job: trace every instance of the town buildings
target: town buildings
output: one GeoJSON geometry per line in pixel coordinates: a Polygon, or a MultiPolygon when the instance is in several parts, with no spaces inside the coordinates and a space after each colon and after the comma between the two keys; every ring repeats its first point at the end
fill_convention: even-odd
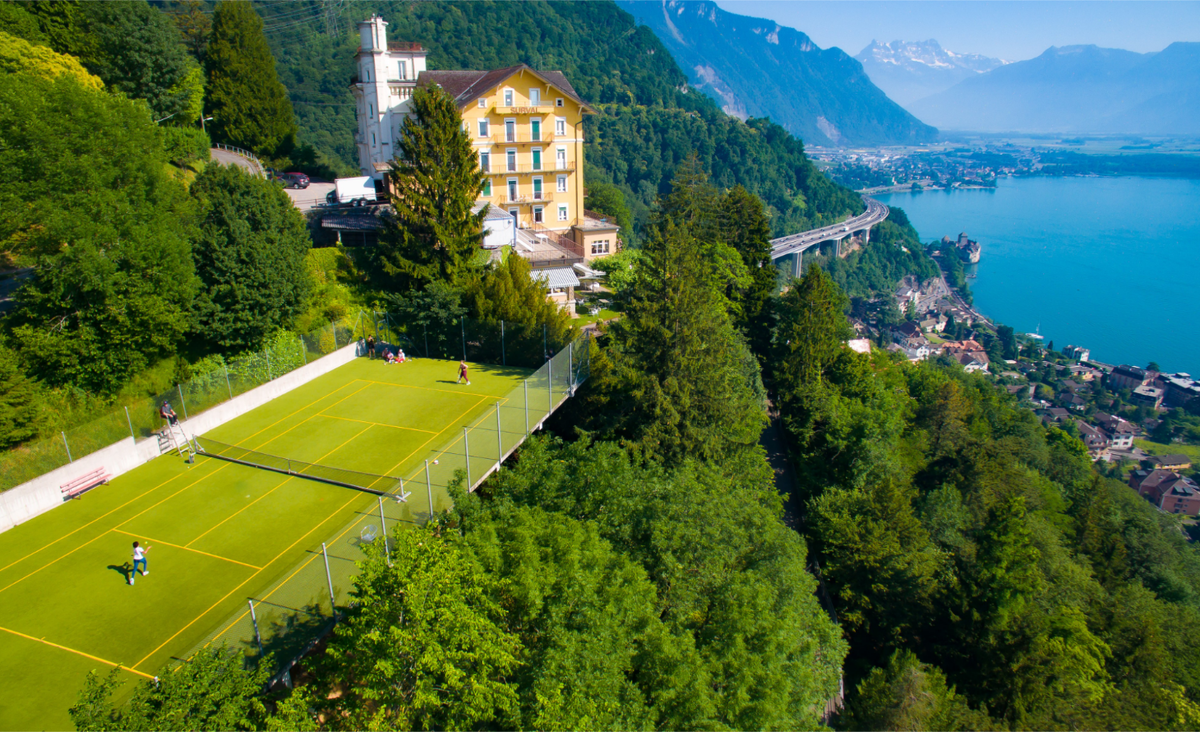
{"type": "Polygon", "coordinates": [[[1200,514],[1200,488],[1194,480],[1174,471],[1162,469],[1139,469],[1130,474],[1129,485],[1140,495],[1146,498],[1164,512],[1194,516],[1200,514]]]}
{"type": "Polygon", "coordinates": [[[584,211],[583,117],[595,111],[579,96],[562,72],[535,70],[524,64],[499,69],[436,71],[426,69],[426,52],[419,43],[388,41],[385,20],[376,15],[358,24],[360,47],[357,54],[358,77],[351,85],[357,105],[359,127],[356,136],[361,173],[382,182],[395,156],[403,122],[410,116],[413,92],[420,86],[438,85],[455,99],[484,177],[484,188],[478,203],[506,213],[513,223],[490,218],[484,246],[507,246],[530,261],[534,269],[561,269],[558,274],[544,277],[565,295],[564,304],[573,303],[573,288],[579,285],[573,266],[616,252],[619,228],[611,219],[584,211]]]}

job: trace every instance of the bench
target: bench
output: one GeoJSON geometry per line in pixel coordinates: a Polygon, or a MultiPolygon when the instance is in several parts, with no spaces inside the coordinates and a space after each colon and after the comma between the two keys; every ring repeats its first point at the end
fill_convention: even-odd
{"type": "Polygon", "coordinates": [[[62,494],[67,498],[75,498],[87,491],[93,488],[108,482],[111,476],[108,475],[103,467],[101,467],[69,482],[60,487],[62,494]]]}

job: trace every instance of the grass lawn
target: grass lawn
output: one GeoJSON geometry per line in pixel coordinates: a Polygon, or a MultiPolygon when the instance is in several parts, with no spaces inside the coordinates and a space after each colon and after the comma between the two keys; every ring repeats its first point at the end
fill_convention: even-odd
{"type": "Polygon", "coordinates": [[[1177,454],[1186,455],[1192,458],[1193,464],[1200,463],[1200,445],[1192,445],[1175,443],[1167,445],[1146,440],[1134,440],[1135,446],[1145,450],[1148,454],[1159,456],[1171,454],[1177,454]]]}
{"type": "Polygon", "coordinates": [[[581,328],[601,321],[606,321],[621,317],[621,313],[610,309],[604,308],[594,315],[590,314],[579,314],[581,315],[573,322],[581,328]]]}
{"type": "MultiPolygon", "coordinates": [[[[199,455],[194,465],[167,454],[63,506],[0,534],[0,677],[5,681],[0,730],[71,729],[68,713],[88,671],[119,668],[127,681],[149,678],[210,640],[251,648],[247,598],[259,600],[258,620],[269,651],[292,649],[282,630],[329,611],[329,591],[320,547],[326,543],[339,604],[349,589],[359,545],[378,527],[381,498],[368,493],[199,455]],[[127,584],[132,542],[150,546],[147,575],[127,584]]],[[[552,399],[545,379],[521,388],[527,370],[472,365],[470,385],[455,385],[456,362],[420,360],[397,366],[360,358],[204,435],[211,440],[333,468],[404,478],[407,501],[383,499],[389,530],[400,523],[418,521],[450,505],[443,487],[458,467],[467,467],[464,445],[469,440],[470,469],[476,481],[525,436],[526,395],[535,422],[552,399]],[[425,488],[425,461],[438,461],[429,472],[432,491],[425,488]]]]}

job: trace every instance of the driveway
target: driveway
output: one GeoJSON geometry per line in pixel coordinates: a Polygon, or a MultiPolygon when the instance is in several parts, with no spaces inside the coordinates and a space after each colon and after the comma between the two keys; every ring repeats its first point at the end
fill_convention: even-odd
{"type": "Polygon", "coordinates": [[[335,186],[333,182],[324,182],[312,181],[307,189],[285,189],[295,206],[302,212],[306,212],[318,205],[325,203],[327,195],[334,190],[335,186]]]}

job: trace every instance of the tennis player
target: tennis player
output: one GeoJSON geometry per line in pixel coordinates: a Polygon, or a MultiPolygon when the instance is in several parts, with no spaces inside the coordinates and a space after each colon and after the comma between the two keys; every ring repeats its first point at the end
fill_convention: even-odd
{"type": "Polygon", "coordinates": [[[471,385],[468,375],[468,366],[465,360],[460,360],[459,369],[459,377],[457,383],[461,383],[465,380],[467,385],[471,385]]]}
{"type": "Polygon", "coordinates": [[[146,554],[152,547],[148,546],[144,548],[140,547],[139,542],[135,541],[133,544],[133,570],[130,575],[129,582],[130,586],[134,584],[134,579],[138,571],[139,564],[141,567],[141,574],[144,576],[148,575],[146,554]]]}

